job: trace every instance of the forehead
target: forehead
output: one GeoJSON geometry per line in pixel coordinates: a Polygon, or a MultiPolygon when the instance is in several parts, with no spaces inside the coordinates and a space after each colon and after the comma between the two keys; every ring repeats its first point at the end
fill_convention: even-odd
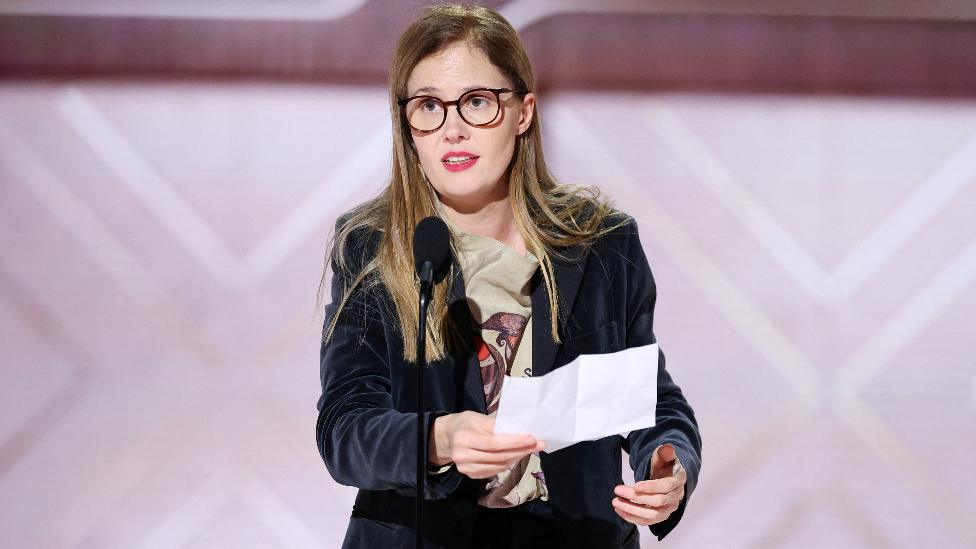
{"type": "Polygon", "coordinates": [[[453,44],[438,52],[423,58],[413,69],[407,81],[407,95],[416,95],[418,90],[438,96],[453,97],[472,87],[505,87],[510,85],[499,69],[493,65],[481,49],[467,42],[453,44]]]}

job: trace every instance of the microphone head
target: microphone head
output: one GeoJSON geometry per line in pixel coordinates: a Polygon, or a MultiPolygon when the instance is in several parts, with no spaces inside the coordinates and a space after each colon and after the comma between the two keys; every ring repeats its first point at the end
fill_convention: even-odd
{"type": "Polygon", "coordinates": [[[451,261],[450,238],[450,232],[446,224],[441,218],[434,216],[423,218],[416,226],[413,241],[413,248],[416,271],[420,273],[424,262],[428,261],[432,263],[435,284],[443,280],[449,270],[451,261]]]}

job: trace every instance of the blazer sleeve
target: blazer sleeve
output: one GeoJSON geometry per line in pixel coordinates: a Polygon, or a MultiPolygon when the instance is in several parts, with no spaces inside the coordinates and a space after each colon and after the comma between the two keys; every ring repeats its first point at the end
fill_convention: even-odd
{"type": "MultiPolygon", "coordinates": [[[[395,489],[411,497],[416,491],[416,413],[395,410],[391,384],[391,367],[412,367],[399,357],[390,357],[377,287],[356,289],[342,309],[337,310],[343,294],[352,277],[340,271],[333,253],[332,264],[331,302],[326,308],[320,358],[321,395],[319,399],[316,438],[319,451],[331,476],[339,483],[369,490],[395,489]],[[324,341],[325,329],[336,315],[337,320],[331,339],[324,341]]],[[[444,475],[427,475],[426,499],[442,499],[455,490],[461,481],[461,475],[455,469],[444,475]]],[[[346,249],[363,250],[367,244],[360,234],[352,233],[346,249]]],[[[424,412],[428,433],[436,417],[447,412],[424,412]]]]}
{"type": "MultiPolygon", "coordinates": [[[[650,474],[650,459],[654,450],[662,444],[669,443],[674,446],[678,458],[687,473],[684,497],[679,506],[666,521],[650,526],[650,531],[661,539],[674,529],[681,518],[689,500],[696,487],[701,464],[701,438],[693,410],[665,367],[665,355],[659,351],[658,361],[656,423],[653,427],[630,432],[623,447],[628,451],[630,464],[638,481],[648,479],[650,474]]],[[[626,254],[629,267],[627,282],[627,315],[626,348],[656,343],[653,331],[653,320],[656,297],[656,286],[639,238],[636,222],[629,223],[629,236],[626,254]]]]}

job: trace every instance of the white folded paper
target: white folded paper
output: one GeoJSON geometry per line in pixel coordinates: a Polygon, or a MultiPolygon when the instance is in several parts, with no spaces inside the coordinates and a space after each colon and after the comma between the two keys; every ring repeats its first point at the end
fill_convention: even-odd
{"type": "Polygon", "coordinates": [[[631,431],[655,425],[657,395],[658,345],[652,344],[609,354],[581,355],[572,362],[541,377],[506,377],[503,382],[495,426],[495,433],[530,434],[546,443],[546,452],[553,452],[578,442],[597,439],[616,434],[626,436],[631,431]]]}

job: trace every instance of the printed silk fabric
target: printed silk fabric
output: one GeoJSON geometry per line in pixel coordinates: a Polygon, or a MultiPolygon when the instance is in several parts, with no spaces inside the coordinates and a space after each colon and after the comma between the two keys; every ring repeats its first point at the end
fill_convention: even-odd
{"type": "MultiPolygon", "coordinates": [[[[539,265],[537,259],[530,254],[522,256],[504,244],[491,238],[464,233],[452,225],[460,250],[459,258],[469,307],[473,318],[480,328],[480,337],[476,340],[488,412],[492,417],[497,413],[500,390],[506,375],[529,377],[532,372],[531,300],[529,284],[539,265]]],[[[484,493],[479,499],[479,504],[486,507],[511,507],[536,499],[548,500],[548,494],[538,454],[534,452],[489,482],[484,493]]]]}

